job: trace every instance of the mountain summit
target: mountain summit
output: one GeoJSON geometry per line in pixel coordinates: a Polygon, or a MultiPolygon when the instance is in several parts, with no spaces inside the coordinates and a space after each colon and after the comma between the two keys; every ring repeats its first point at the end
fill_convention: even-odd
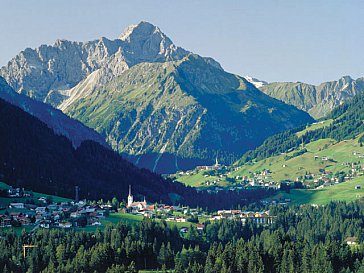
{"type": "Polygon", "coordinates": [[[160,37],[160,40],[168,40],[171,45],[172,41],[156,26],[150,23],[145,21],[142,21],[138,24],[128,26],[125,30],[119,37],[120,40],[131,42],[133,40],[145,40],[149,37],[152,36],[156,37],[160,37]]]}
{"type": "Polygon", "coordinates": [[[158,27],[143,21],[137,25],[132,25],[118,38],[114,40],[103,38],[88,42],[72,42],[58,39],[52,47],[43,45],[38,48],[24,50],[1,69],[0,73],[15,90],[37,100],[48,103],[99,132],[115,150],[126,155],[138,165],[163,173],[192,168],[199,164],[212,164],[218,152],[221,163],[230,164],[246,151],[262,143],[266,137],[278,132],[311,122],[309,115],[291,106],[287,105],[264,94],[242,77],[225,72],[218,62],[211,58],[202,57],[176,46],[158,27]]]}
{"type": "MultiPolygon", "coordinates": [[[[4,77],[10,86],[19,93],[24,93],[32,98],[52,104],[54,106],[58,106],[68,95],[68,91],[97,70],[102,68],[107,70],[103,72],[103,80],[119,75],[127,69],[139,63],[146,62],[162,62],[172,60],[178,60],[191,53],[174,45],[166,35],[162,33],[158,27],[146,22],[142,22],[137,25],[129,26],[127,29],[118,39],[110,40],[104,37],[97,40],[86,42],[75,42],[57,39],[53,46],[43,45],[35,49],[28,48],[21,52],[0,70],[0,76],[4,77]]],[[[98,80],[102,80],[99,75],[98,80]]]]}
{"type": "Polygon", "coordinates": [[[165,61],[179,59],[189,53],[189,52],[174,45],[172,41],[157,27],[152,24],[143,21],[136,25],[130,25],[119,38],[123,42],[123,50],[126,57],[130,60],[132,65],[142,62],[153,61],[165,61]]]}

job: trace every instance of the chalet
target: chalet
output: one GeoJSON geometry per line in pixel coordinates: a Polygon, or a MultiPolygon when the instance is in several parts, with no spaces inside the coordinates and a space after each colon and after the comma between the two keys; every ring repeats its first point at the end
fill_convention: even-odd
{"type": "Polygon", "coordinates": [[[251,221],[257,224],[271,224],[273,221],[273,217],[269,215],[269,211],[265,211],[267,212],[242,212],[240,216],[241,217],[241,221],[245,224],[247,221],[251,221]]]}
{"type": "Polygon", "coordinates": [[[202,232],[205,226],[202,224],[197,224],[196,227],[197,231],[202,232]]]}
{"type": "Polygon", "coordinates": [[[58,208],[59,207],[55,204],[51,204],[47,206],[47,209],[51,211],[57,210],[58,208]]]}
{"type": "Polygon", "coordinates": [[[38,201],[42,201],[40,202],[46,203],[47,201],[46,197],[42,197],[38,198],[38,201]]]}
{"type": "Polygon", "coordinates": [[[72,212],[70,215],[71,218],[76,218],[80,217],[81,213],[80,215],[80,212],[76,211],[77,212],[72,212]]]}
{"type": "Polygon", "coordinates": [[[345,242],[349,245],[357,245],[357,238],[355,237],[347,237],[345,240],[345,242]]]}
{"type": "Polygon", "coordinates": [[[71,228],[72,227],[72,223],[70,222],[60,222],[59,225],[60,228],[71,228]]]}
{"type": "Polygon", "coordinates": [[[78,212],[82,215],[89,215],[97,211],[96,210],[95,208],[85,208],[80,211],[78,212]]]}
{"type": "Polygon", "coordinates": [[[36,213],[44,213],[48,211],[47,207],[38,207],[35,209],[36,213]]]}
{"type": "Polygon", "coordinates": [[[101,210],[102,209],[106,209],[111,210],[112,209],[112,205],[110,204],[104,204],[100,205],[101,210]]]}
{"type": "Polygon", "coordinates": [[[8,197],[12,198],[16,198],[23,197],[24,193],[24,188],[16,188],[10,187],[8,190],[8,197]]]}
{"type": "Polygon", "coordinates": [[[216,215],[214,216],[213,216],[209,219],[212,221],[224,219],[223,218],[221,215],[216,215]]]}
{"type": "Polygon", "coordinates": [[[25,207],[24,203],[10,203],[9,207],[12,208],[20,209],[24,209],[25,207]]]}
{"type": "Polygon", "coordinates": [[[52,222],[44,220],[40,222],[39,226],[42,228],[49,229],[50,227],[50,223],[52,222]]]}
{"type": "Polygon", "coordinates": [[[174,220],[177,222],[186,222],[186,218],[180,217],[178,217],[174,220]]]}

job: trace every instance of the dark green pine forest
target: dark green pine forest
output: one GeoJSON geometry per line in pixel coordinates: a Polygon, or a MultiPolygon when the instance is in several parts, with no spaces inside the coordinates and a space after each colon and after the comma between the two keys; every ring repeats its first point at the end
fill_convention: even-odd
{"type": "Polygon", "coordinates": [[[44,193],[65,197],[74,198],[74,190],[76,185],[80,187],[80,197],[92,200],[111,200],[114,196],[121,200],[125,199],[128,193],[128,188],[131,184],[134,191],[147,198],[149,202],[163,202],[189,205],[193,207],[199,206],[203,208],[216,209],[223,207],[229,208],[255,201],[267,196],[273,192],[262,189],[252,191],[228,192],[221,192],[217,194],[209,194],[205,192],[198,192],[193,188],[184,186],[183,184],[166,179],[146,169],[139,169],[115,152],[93,141],[85,141],[76,150],[66,137],[56,135],[43,123],[36,118],[16,107],[0,99],[0,159],[0,180],[13,186],[25,188],[44,193]],[[172,193],[180,198],[173,201],[170,197],[172,193]]]}
{"type": "Polygon", "coordinates": [[[364,240],[364,203],[331,203],[324,207],[314,207],[310,205],[293,207],[271,207],[271,213],[274,217],[274,224],[267,226],[258,226],[251,222],[243,225],[241,221],[227,220],[206,223],[201,235],[192,227],[185,236],[181,237],[176,227],[170,227],[164,222],[154,222],[148,219],[134,224],[119,223],[93,233],[57,230],[39,230],[31,235],[24,233],[18,236],[10,232],[1,235],[0,248],[0,271],[5,272],[136,272],[142,269],[159,269],[159,272],[193,273],[226,272],[238,272],[255,273],[260,272],[295,273],[299,272],[306,273],[316,272],[329,273],[364,272],[364,254],[362,245],[349,246],[345,242],[346,237],[356,237],[359,244],[364,240]],[[30,244],[38,246],[28,251],[23,259],[22,244],[30,244]]]}

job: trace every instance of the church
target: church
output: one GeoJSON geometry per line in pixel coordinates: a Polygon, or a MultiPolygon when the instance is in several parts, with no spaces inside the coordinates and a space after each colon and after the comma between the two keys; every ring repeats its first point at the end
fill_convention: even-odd
{"type": "Polygon", "coordinates": [[[215,164],[210,166],[197,166],[196,169],[199,170],[204,170],[208,171],[213,170],[218,170],[222,169],[223,166],[220,164],[219,163],[217,158],[216,156],[215,164]]]}
{"type": "Polygon", "coordinates": [[[148,206],[146,200],[144,196],[144,200],[141,202],[134,202],[133,196],[131,190],[131,185],[129,185],[129,192],[127,200],[127,209],[133,210],[137,210],[139,211],[144,209],[148,206]]]}

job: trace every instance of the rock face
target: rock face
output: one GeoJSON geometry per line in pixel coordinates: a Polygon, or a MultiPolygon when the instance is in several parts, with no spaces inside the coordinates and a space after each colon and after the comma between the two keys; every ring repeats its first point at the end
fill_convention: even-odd
{"type": "Polygon", "coordinates": [[[59,41],[53,46],[43,46],[34,50],[28,49],[21,53],[1,69],[1,73],[16,91],[59,108],[67,114],[100,132],[112,147],[139,165],[163,173],[169,173],[181,169],[189,169],[201,164],[212,164],[217,156],[222,163],[230,164],[246,151],[262,143],[267,136],[303,124],[310,123],[313,119],[306,113],[272,98],[261,92],[242,77],[225,72],[215,60],[198,56],[174,45],[171,40],[156,27],[146,22],[137,25],[131,26],[117,39],[112,41],[105,38],[85,43],[59,41]]]}
{"type": "Polygon", "coordinates": [[[290,82],[276,83],[271,83],[261,87],[260,90],[261,90],[268,95],[287,103],[295,106],[298,108],[307,112],[316,119],[324,117],[332,111],[336,107],[342,104],[342,103],[350,101],[354,96],[363,92],[364,90],[364,78],[358,78],[357,80],[353,80],[350,76],[345,76],[337,81],[326,82],[317,86],[298,82],[294,83],[290,82]]]}
{"type": "Polygon", "coordinates": [[[10,86],[19,93],[23,93],[35,99],[49,103],[55,106],[59,105],[62,101],[68,97],[69,90],[83,80],[93,72],[101,68],[103,76],[98,77],[99,83],[103,83],[113,76],[119,75],[128,68],[136,64],[143,62],[161,62],[170,60],[179,59],[188,54],[188,52],[174,45],[168,37],[160,31],[160,29],[146,22],[142,22],[139,24],[128,28],[125,33],[120,36],[121,39],[111,40],[104,38],[84,43],[80,42],[72,42],[64,40],[57,40],[53,46],[43,45],[36,49],[27,49],[21,52],[0,70],[0,76],[4,77],[10,86]]]}
{"type": "Polygon", "coordinates": [[[55,134],[64,136],[71,140],[74,147],[78,147],[84,140],[92,140],[101,144],[106,147],[107,145],[103,137],[93,130],[87,127],[82,123],[67,116],[59,110],[55,109],[51,106],[31,99],[25,95],[16,93],[6,82],[1,76],[0,78],[0,98],[18,107],[36,117],[53,130],[55,134]]]}

